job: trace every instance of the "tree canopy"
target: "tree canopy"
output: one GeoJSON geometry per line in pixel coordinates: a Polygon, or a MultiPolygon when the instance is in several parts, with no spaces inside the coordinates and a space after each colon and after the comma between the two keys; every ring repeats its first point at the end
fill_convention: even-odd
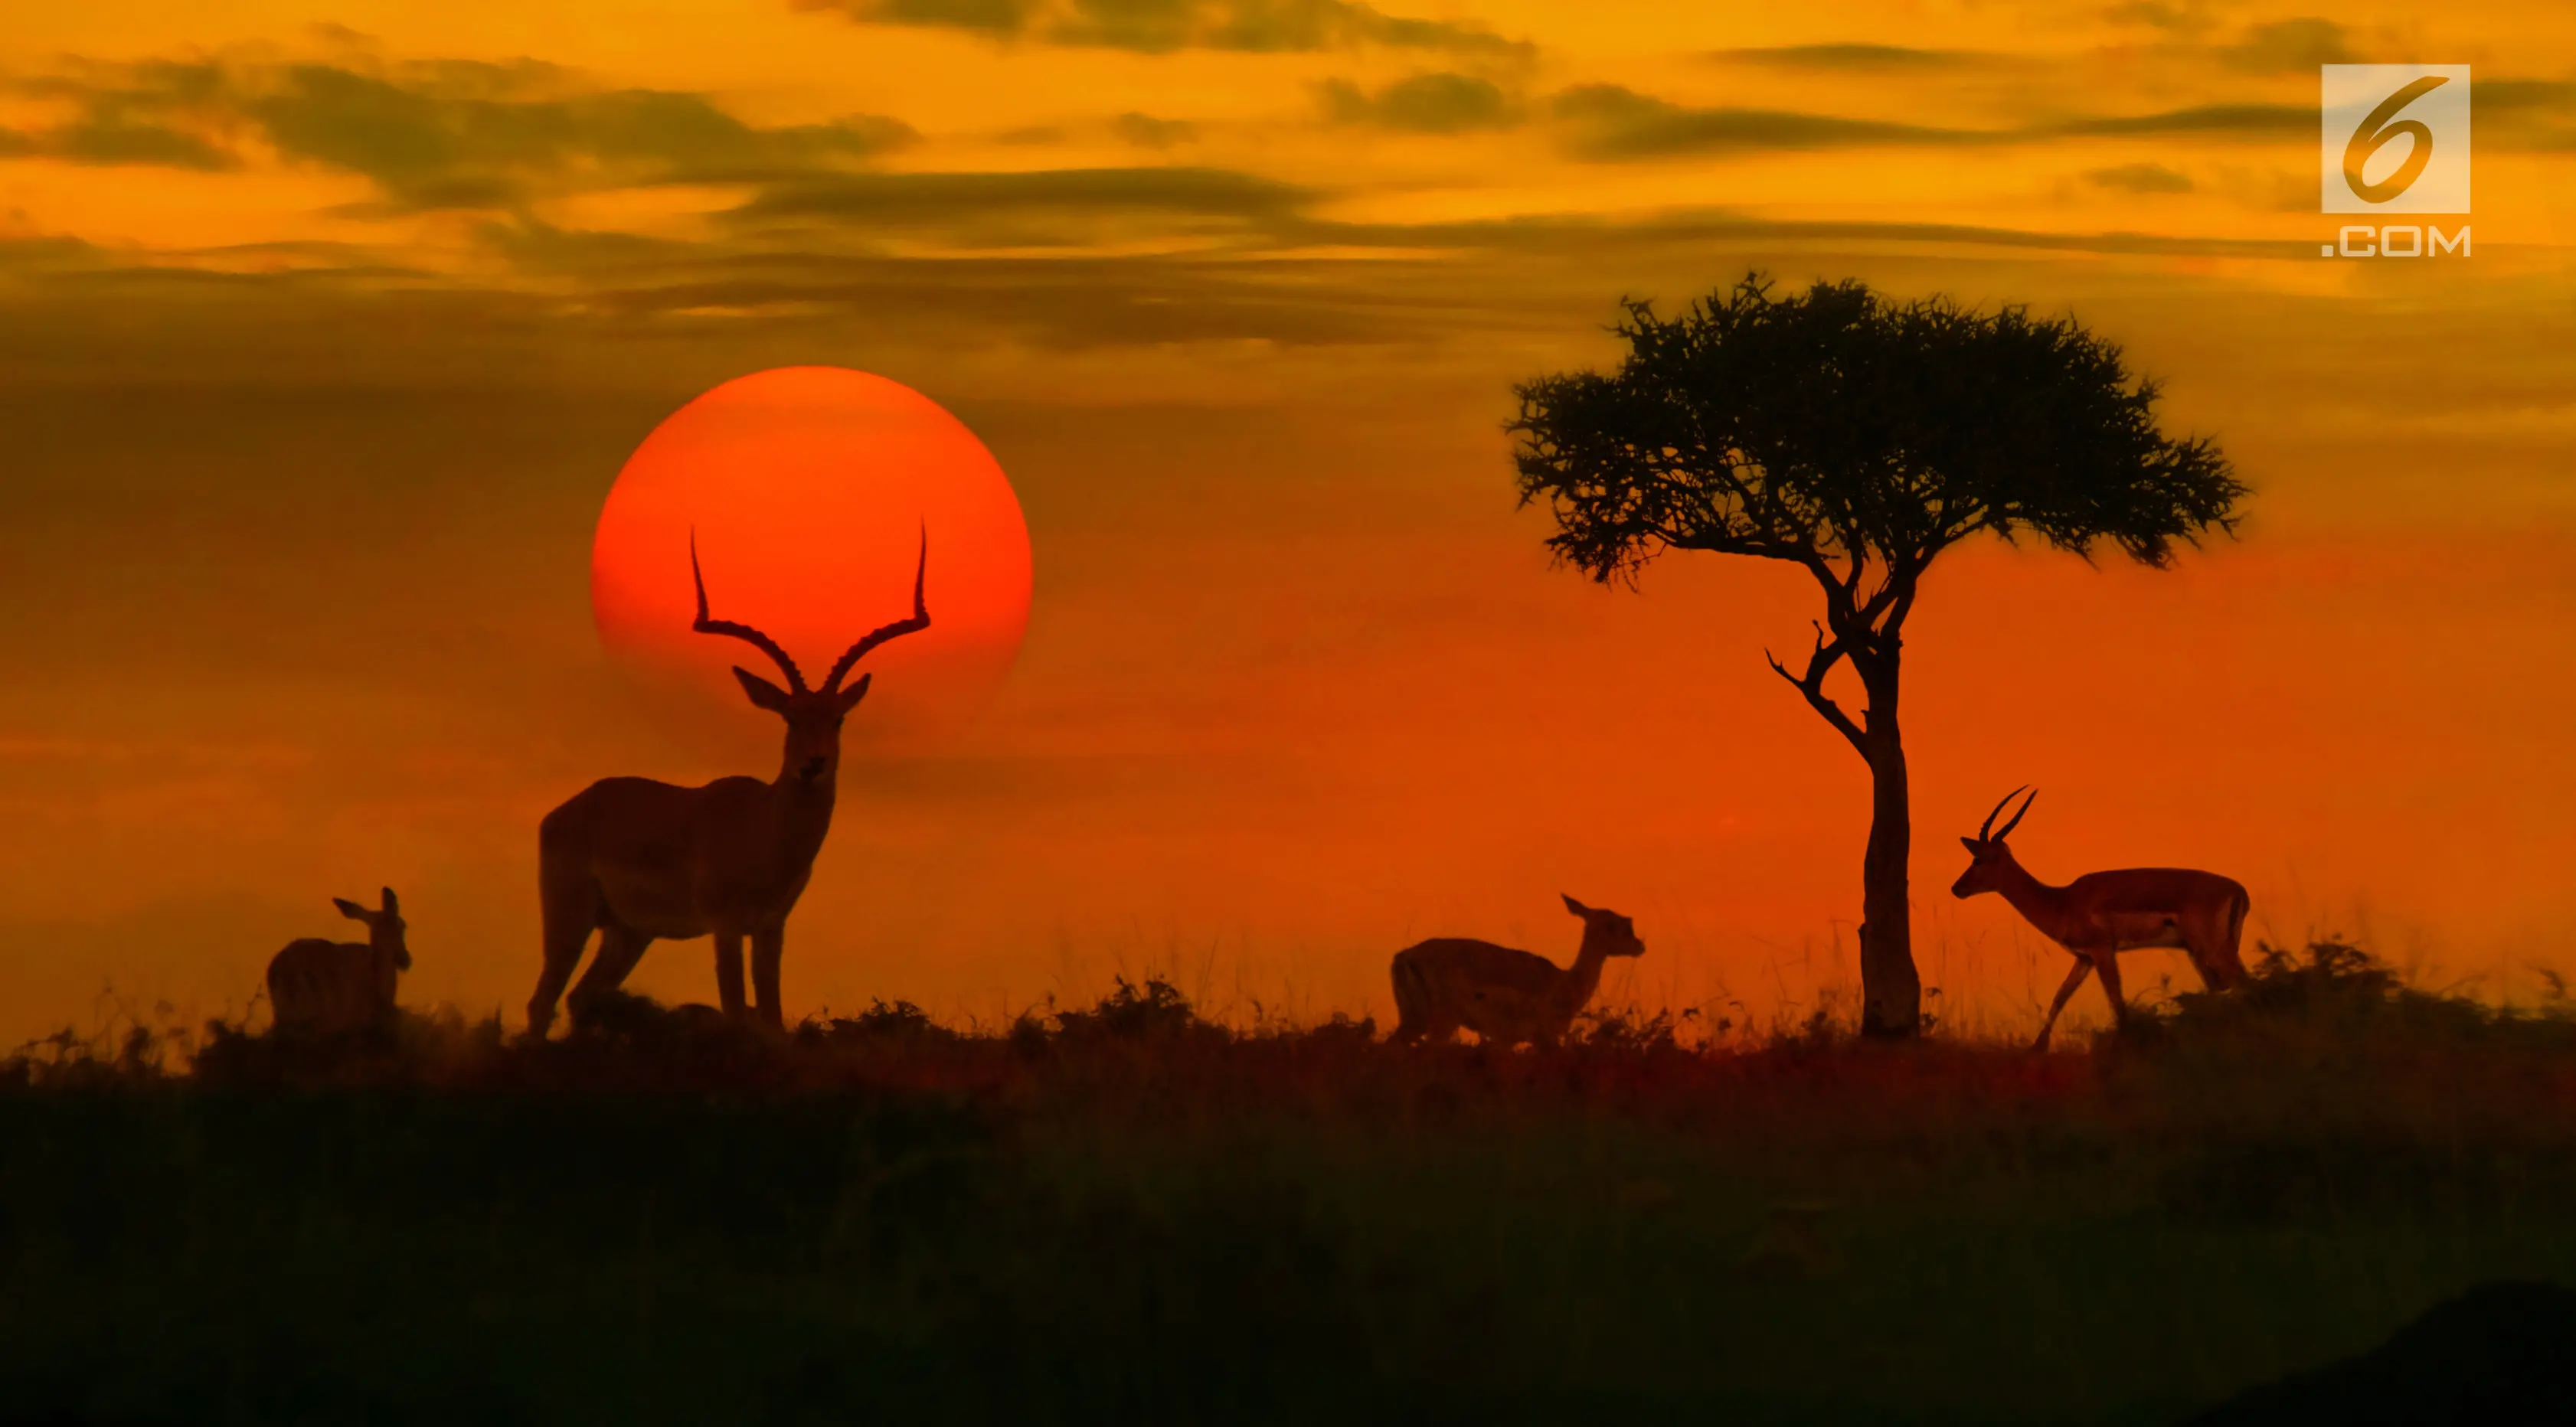
{"type": "Polygon", "coordinates": [[[2088,558],[2101,542],[2157,567],[2211,526],[2232,532],[2243,487],[2211,440],[2166,438],[2155,422],[2156,383],[2130,378],[2118,348],[2067,318],[2034,318],[2019,306],[1978,313],[1941,296],[1894,304],[1857,281],[1822,283],[1781,298],[1757,275],[1668,319],[1636,300],[1613,330],[1631,347],[1616,372],[1551,374],[1518,387],[1521,499],[1551,503],[1561,528],[1548,545],[1597,580],[1631,573],[1666,546],[1790,560],[1879,614],[1903,599],[1940,549],[1984,530],[2010,540],[2026,533],[2088,558]]]}

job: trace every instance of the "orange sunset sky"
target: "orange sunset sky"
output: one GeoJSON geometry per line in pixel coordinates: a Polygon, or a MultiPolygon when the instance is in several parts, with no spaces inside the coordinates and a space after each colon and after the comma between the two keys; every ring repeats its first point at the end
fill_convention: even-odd
{"type": "MultiPolygon", "coordinates": [[[[1545,514],[1513,508],[1511,383],[1616,356],[1604,326],[1623,293],[1680,303],[1755,269],[2077,314],[2165,383],[2168,428],[2216,436],[2257,492],[2241,534],[2159,573],[1986,544],[1944,558],[1908,631],[1917,952],[1954,1025],[2024,1026],[2066,965],[1997,900],[1952,901],[1962,834],[2013,784],[2042,788],[2014,846],[2044,878],[2138,863],[2216,868],[2252,888],[2251,936],[2348,930],[2432,980],[2528,998],[2576,957],[2576,7],[2178,0],[1756,4],[1615,0],[566,0],[518,4],[93,0],[12,7],[0,36],[0,1041],[168,1001],[180,1015],[244,1008],[287,938],[355,933],[328,898],[401,890],[417,959],[403,998],[517,1017],[537,970],[535,822],[594,777],[774,771],[775,722],[680,719],[638,692],[599,649],[587,593],[591,531],[618,467],[658,420],[720,380],[780,364],[834,363],[906,382],[963,418],[1009,472],[1029,521],[1036,596],[1019,665],[980,723],[920,748],[853,740],[836,823],[787,938],[788,1014],[896,997],[987,1020],[1153,970],[1235,1013],[1387,1012],[1386,957],[1435,932],[1572,953],[1559,891],[1633,914],[1649,948],[1604,994],[1763,1020],[1849,988],[1867,800],[1863,766],[1761,662],[1805,645],[1813,595],[1791,568],[1672,555],[1627,592],[1548,566],[1545,514]],[[2315,66],[2344,59],[2475,66],[2475,254],[2413,261],[2320,258],[2315,66]]],[[[671,999],[713,999],[706,942],[657,945],[632,984],[671,999]]],[[[2138,952],[2129,985],[2192,984],[2179,954],[2138,952]]]]}

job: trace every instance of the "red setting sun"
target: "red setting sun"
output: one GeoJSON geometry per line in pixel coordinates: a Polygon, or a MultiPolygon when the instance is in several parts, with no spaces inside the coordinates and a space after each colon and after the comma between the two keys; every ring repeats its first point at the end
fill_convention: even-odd
{"type": "Polygon", "coordinates": [[[879,674],[854,737],[916,741],[950,732],[982,710],[1008,674],[1027,624],[1032,578],[1028,536],[1016,496],[998,463],[966,426],[932,400],[891,379],[837,367],[801,366],[754,373],[716,386],[663,420],[626,461],[602,511],[592,549],[592,602],[605,646],[655,684],[747,707],[729,670],[748,653],[739,642],[696,635],[689,558],[693,534],[713,617],[754,625],[778,640],[814,679],[862,633],[910,611],[912,578],[925,541],[929,631],[872,654],[868,668],[879,674]]]}

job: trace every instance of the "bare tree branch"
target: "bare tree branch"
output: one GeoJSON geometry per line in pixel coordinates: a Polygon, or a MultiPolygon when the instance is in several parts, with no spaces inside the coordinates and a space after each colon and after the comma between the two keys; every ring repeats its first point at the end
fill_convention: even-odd
{"type": "Polygon", "coordinates": [[[1845,651],[1839,639],[1829,640],[1820,621],[1816,626],[1816,643],[1804,678],[1794,675],[1766,649],[1765,657],[1771,668],[1800,692],[1813,709],[1823,717],[1866,759],[1868,752],[1863,731],[1838,704],[1822,691],[1824,680],[1832,667],[1844,657],[1845,651]]]}

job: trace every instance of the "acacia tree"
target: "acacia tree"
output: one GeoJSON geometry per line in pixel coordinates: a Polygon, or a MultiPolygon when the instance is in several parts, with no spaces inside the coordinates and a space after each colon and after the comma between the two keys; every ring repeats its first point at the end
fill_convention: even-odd
{"type": "Polygon", "coordinates": [[[2089,559],[2101,543],[2155,568],[2212,528],[2232,534],[2247,490],[2212,440],[2167,438],[2155,422],[2156,383],[2131,379],[2118,348],[2068,318],[2034,319],[2018,306],[1980,313],[1941,297],[1896,304],[1851,280],[1780,298],[1758,273],[1667,320],[1636,300],[1612,329],[1630,348],[1616,371],[1553,374],[1517,386],[1516,455],[1522,504],[1545,500],[1556,516],[1555,555],[1599,582],[1627,579],[1665,549],[1697,550],[1786,561],[1810,573],[1825,605],[1803,668],[1768,662],[1868,764],[1873,788],[1860,935],[1864,1033],[1907,1037],[1920,1027],[1920,984],[1911,953],[1908,906],[1909,800],[1899,715],[1902,634],[1925,572],[1943,549],[1985,531],[2011,542],[2026,534],[2089,559]],[[1847,663],[1866,700],[1857,717],[1826,690],[1828,674],[1847,663]]]}

